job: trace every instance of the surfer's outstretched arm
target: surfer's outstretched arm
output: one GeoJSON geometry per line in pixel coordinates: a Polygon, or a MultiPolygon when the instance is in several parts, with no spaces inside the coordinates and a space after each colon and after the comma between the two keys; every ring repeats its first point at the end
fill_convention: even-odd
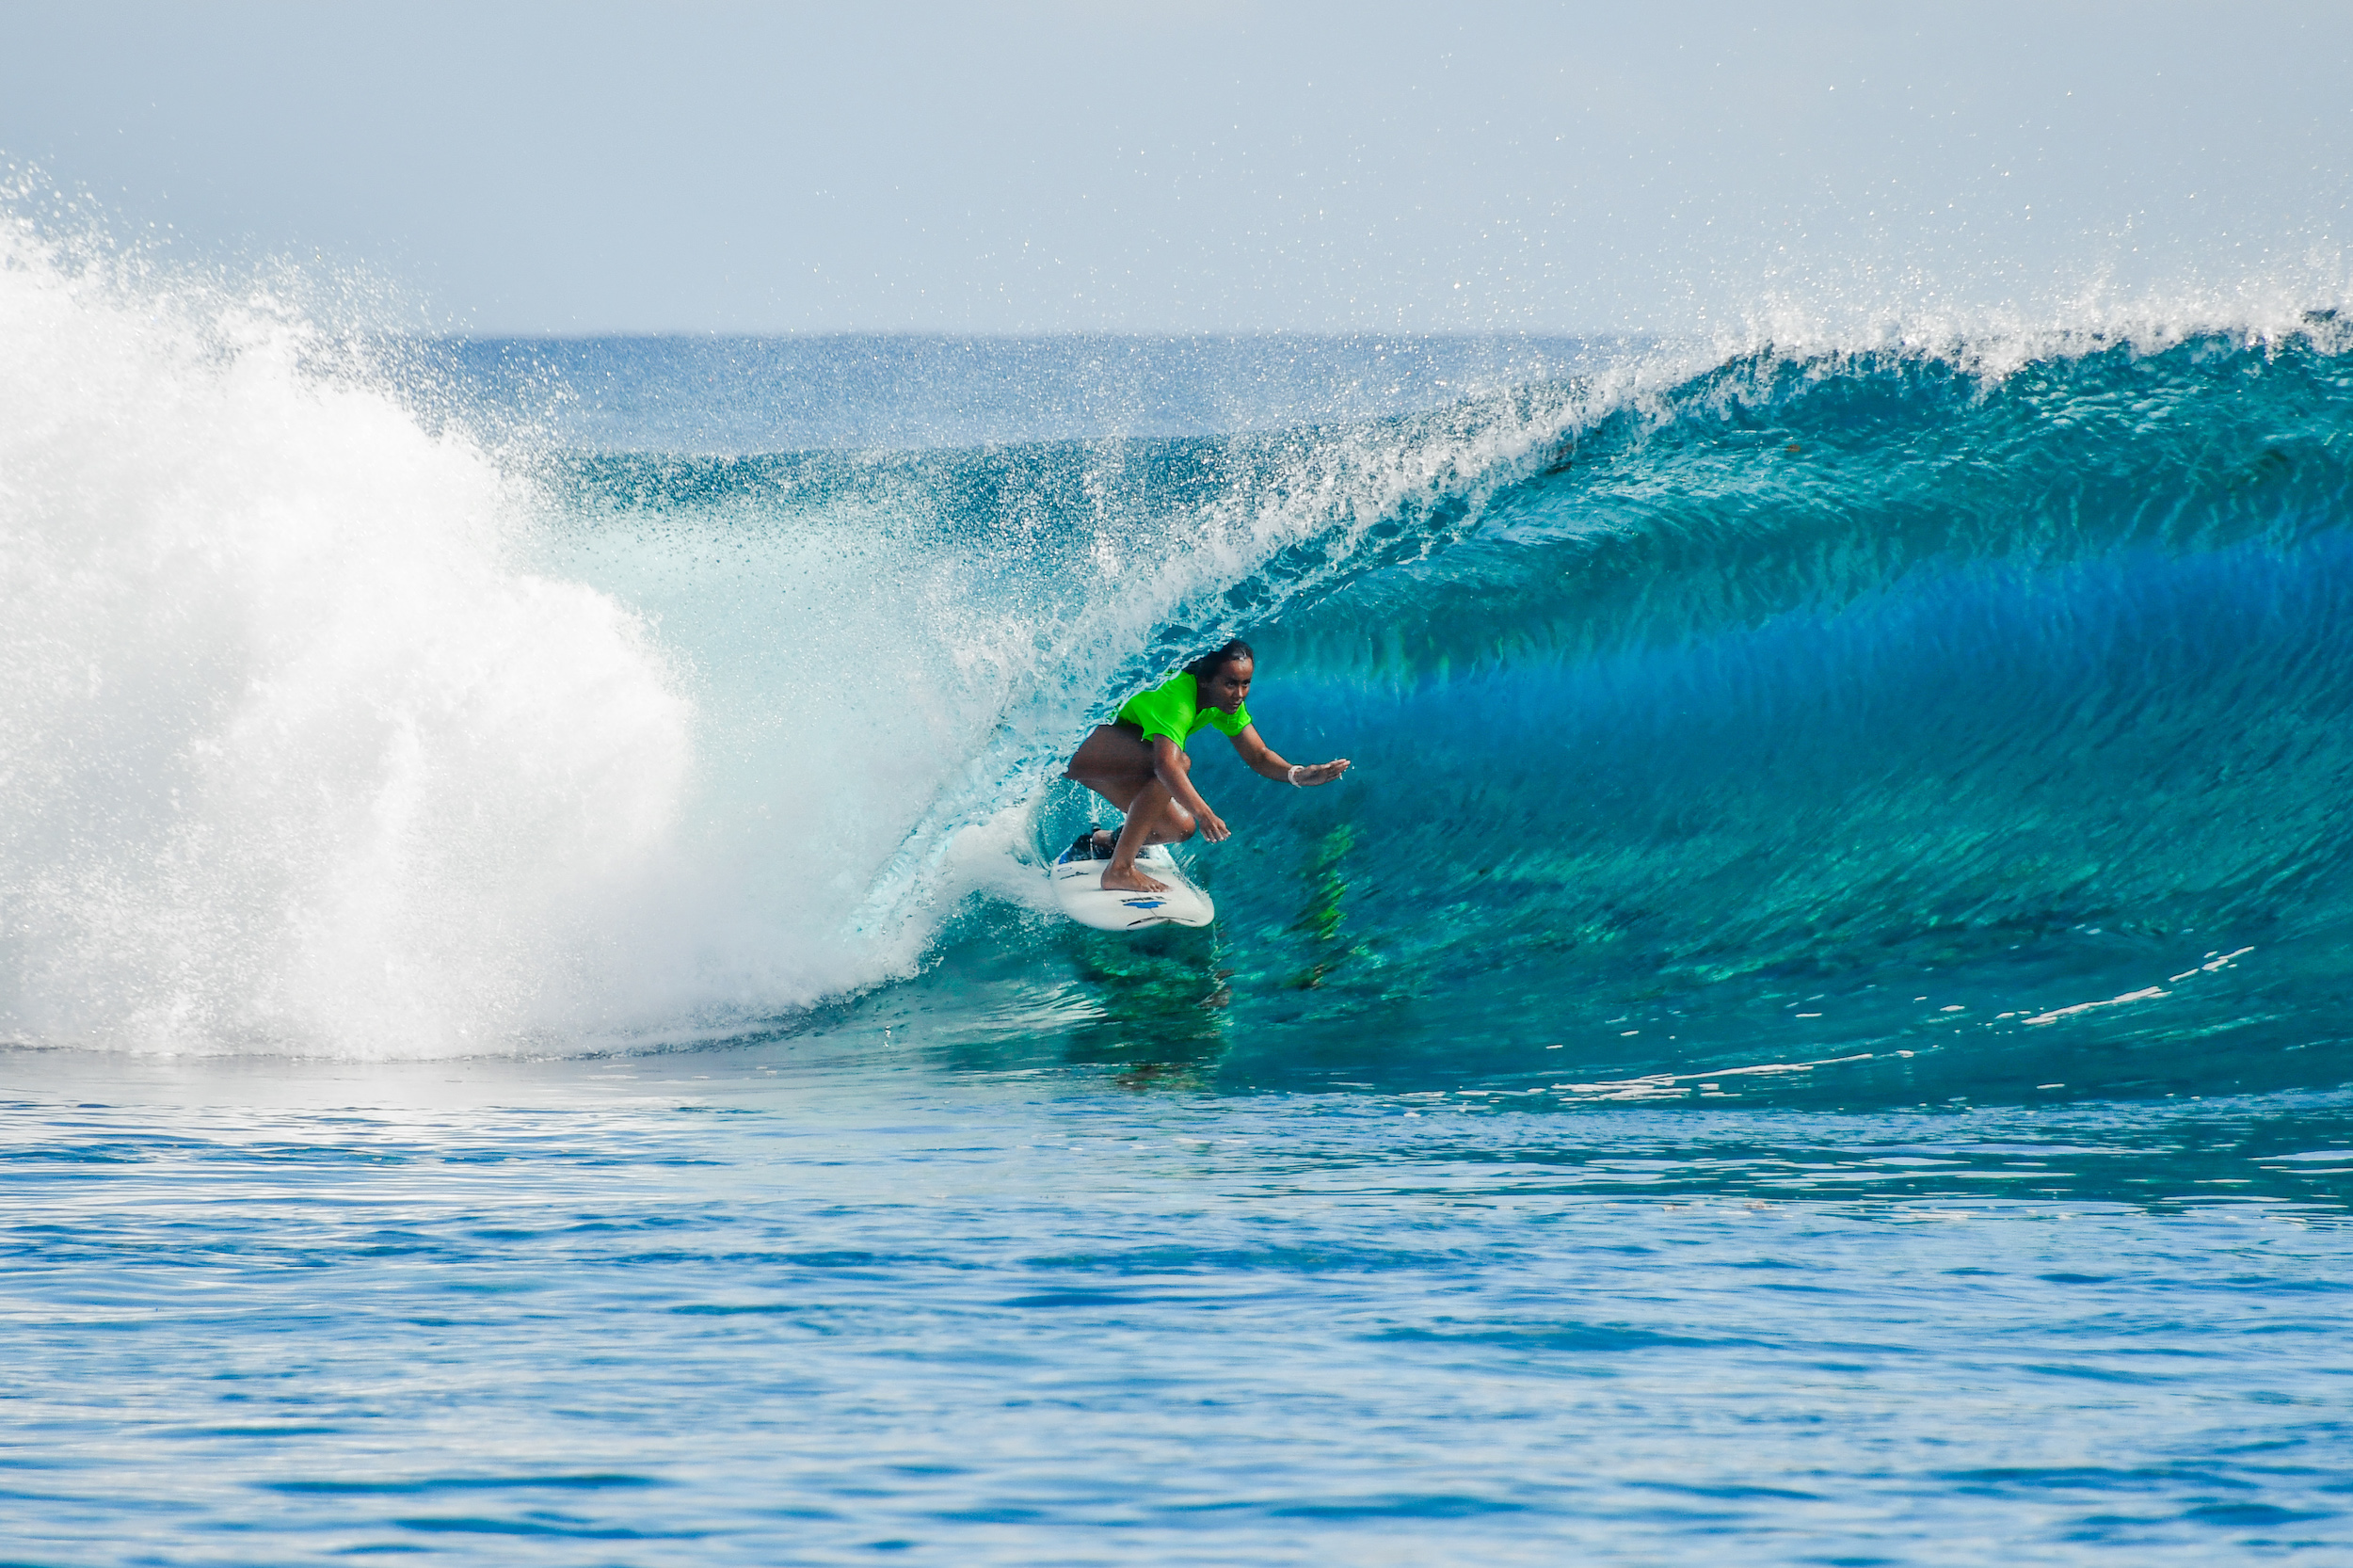
{"type": "Polygon", "coordinates": [[[1352,765],[1347,759],[1295,766],[1271,750],[1251,724],[1245,704],[1256,668],[1248,645],[1234,639],[1160,685],[1128,699],[1113,723],[1098,726],[1073,758],[1065,776],[1086,785],[1128,813],[1099,886],[1112,890],[1161,891],[1161,886],[1137,868],[1137,856],[1146,845],[1182,842],[1198,831],[1211,843],[1229,837],[1225,824],[1193,788],[1183,738],[1210,723],[1228,734],[1244,762],[1262,776],[1301,786],[1325,784],[1342,776],[1352,765]]]}
{"type": "Polygon", "coordinates": [[[1232,744],[1245,763],[1261,776],[1276,781],[1306,786],[1321,785],[1337,778],[1351,767],[1351,760],[1344,759],[1313,764],[1291,764],[1273,751],[1251,724],[1232,738],[1232,744]]]}

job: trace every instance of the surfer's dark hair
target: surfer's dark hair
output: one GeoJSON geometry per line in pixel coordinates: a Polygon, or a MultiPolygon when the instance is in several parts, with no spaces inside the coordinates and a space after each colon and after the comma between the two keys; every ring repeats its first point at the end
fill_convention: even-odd
{"type": "Polygon", "coordinates": [[[1255,652],[1245,641],[1236,637],[1218,648],[1204,654],[1186,664],[1183,669],[1195,677],[1197,681],[1212,679],[1229,664],[1247,661],[1255,664],[1255,652]]]}

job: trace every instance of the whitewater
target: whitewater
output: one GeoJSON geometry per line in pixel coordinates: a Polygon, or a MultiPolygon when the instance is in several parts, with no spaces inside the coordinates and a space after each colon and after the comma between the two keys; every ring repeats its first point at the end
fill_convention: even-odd
{"type": "Polygon", "coordinates": [[[0,246],[0,1293],[20,1345],[0,1464],[12,1562],[220,1562],[424,1549],[454,1561],[2084,1561],[2341,1557],[2345,1330],[2353,765],[2353,317],[2312,287],[1978,320],[1774,309],[1737,333],[1661,338],[419,339],[352,325],[292,284],[234,286],[12,221],[0,246]],[[1183,852],[1221,913],[1209,930],[1112,937],[1056,919],[1043,867],[1106,807],[1058,775],[1072,747],[1138,686],[1235,633],[1258,648],[1253,713],[1287,756],[1355,760],[1343,785],[1287,792],[1204,747],[1195,776],[1236,837],[1183,852]]]}

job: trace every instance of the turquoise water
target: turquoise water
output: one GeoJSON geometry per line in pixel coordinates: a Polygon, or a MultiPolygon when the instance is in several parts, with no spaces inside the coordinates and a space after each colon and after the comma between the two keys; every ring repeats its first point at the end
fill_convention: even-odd
{"type": "Polygon", "coordinates": [[[0,1173],[8,1323],[0,1560],[245,1564],[390,1553],[464,1562],[2148,1562],[2347,1556],[2344,1215],[2353,1160],[2346,1030],[2353,356],[2327,310],[1814,342],[675,340],[392,344],[68,256],[7,229],[0,401],[0,1173]],[[1239,632],[1260,649],[1253,712],[1279,751],[1358,764],[1328,790],[1272,787],[1209,748],[1195,776],[1236,836],[1182,852],[1221,911],[1212,927],[1113,938],[1055,919],[1042,868],[1103,807],[1056,775],[1086,728],[1186,653],[1239,632]]]}
{"type": "Polygon", "coordinates": [[[1934,1562],[2336,1559],[2348,1545],[2344,1193],[2353,1107],[2342,1094],[2067,1108],[1830,1114],[1632,1107],[1530,1113],[1477,1096],[1211,1095],[1139,1068],[966,1063],[848,1030],[798,1047],[502,1068],[134,1067],[95,1102],[87,1064],[17,1056],[7,1119],[9,1557],[12,1561],[248,1563],[397,1553],[461,1562],[1934,1562]]]}

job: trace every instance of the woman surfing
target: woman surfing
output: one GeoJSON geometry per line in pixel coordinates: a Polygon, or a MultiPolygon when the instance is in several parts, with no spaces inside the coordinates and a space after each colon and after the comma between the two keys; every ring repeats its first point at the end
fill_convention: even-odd
{"type": "Polygon", "coordinates": [[[1322,785],[1338,777],[1352,765],[1346,759],[1308,765],[1287,763],[1259,738],[1245,706],[1255,669],[1255,657],[1248,644],[1237,638],[1189,664],[1172,679],[1129,698],[1111,724],[1097,726],[1073,757],[1064,775],[1091,788],[1127,814],[1099,883],[1107,891],[1165,892],[1165,885],[1136,869],[1137,854],[1148,845],[1184,841],[1199,829],[1211,843],[1226,840],[1230,831],[1190,783],[1187,741],[1206,726],[1226,735],[1246,765],[1264,777],[1303,787],[1322,785]]]}

